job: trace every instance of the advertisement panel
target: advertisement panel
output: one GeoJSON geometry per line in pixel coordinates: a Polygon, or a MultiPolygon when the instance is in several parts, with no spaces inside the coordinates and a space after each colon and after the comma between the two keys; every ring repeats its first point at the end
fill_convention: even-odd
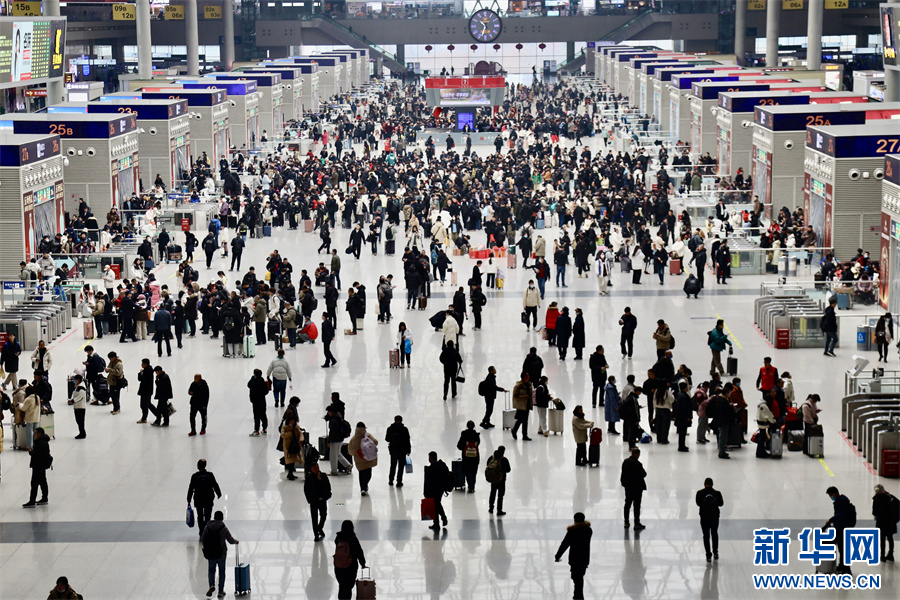
{"type": "Polygon", "coordinates": [[[880,26],[883,44],[883,65],[897,66],[897,23],[894,18],[894,11],[893,7],[886,7],[882,6],[881,13],[880,26]]]}
{"type": "Polygon", "coordinates": [[[0,21],[0,85],[9,83],[28,82],[54,77],[61,77],[63,73],[65,42],[65,21],[60,19],[49,20],[8,20],[0,21]]]}
{"type": "Polygon", "coordinates": [[[457,106],[480,105],[488,106],[492,105],[486,89],[441,88],[440,93],[440,101],[442,106],[457,106]]]}

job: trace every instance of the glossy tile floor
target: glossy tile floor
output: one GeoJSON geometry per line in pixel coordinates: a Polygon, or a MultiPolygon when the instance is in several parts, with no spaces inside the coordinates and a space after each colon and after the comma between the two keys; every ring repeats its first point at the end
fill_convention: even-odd
{"type": "MultiPolygon", "coordinates": [[[[585,311],[588,349],[602,343],[619,382],[632,372],[642,381],[655,356],[651,335],[656,319],[666,318],[677,338],[676,363],[688,363],[700,381],[710,364],[705,335],[720,314],[739,348],[740,374],[751,391],[763,355],[772,355],[776,368],[793,372],[797,398],[816,391],[822,395],[826,458],[820,461],[787,451],[782,461],[756,461],[752,449],[735,450],[730,461],[718,460],[712,444],[679,454],[674,446],[642,445],[648,476],[642,509],[647,529],[638,535],[622,528],[623,491],[619,485],[620,464],[626,453],[619,436],[604,436],[600,469],[575,468],[575,446],[567,423],[565,434],[523,443],[498,428],[482,433],[483,454],[504,443],[512,466],[502,520],[487,513],[488,486],[480,473],[476,494],[455,493],[445,501],[450,526],[437,537],[418,519],[423,466],[431,449],[447,462],[457,456],[456,441],[468,418],[479,421],[484,405],[476,390],[489,365],[496,365],[500,385],[512,388],[529,347],[536,344],[545,363],[552,393],[570,406],[591,403],[588,361],[558,361],[556,351],[519,323],[522,292],[531,271],[506,270],[506,289],[489,292],[482,332],[466,323],[462,346],[468,380],[455,401],[441,401],[440,336],[428,326],[426,318],[450,301],[451,287],[434,287],[428,311],[406,311],[398,287],[391,325],[378,325],[371,311],[358,337],[339,337],[334,347],[339,366],[321,370],[322,345],[305,345],[287,354],[295,373],[292,393],[301,396],[301,425],[316,438],[326,430],[321,418],[331,391],[340,391],[351,422],[364,421],[379,440],[395,414],[402,414],[412,434],[415,469],[402,489],[388,487],[385,445],[367,497],[360,497],[356,476],[334,478],[326,542],[314,544],[301,482],[286,482],[275,451],[276,435],[251,439],[252,415],[245,384],[255,366],[264,369],[275,353],[272,344],[259,348],[256,360],[224,359],[215,340],[186,338],[184,349],[157,361],[151,342],[119,345],[113,335],[94,344],[101,353],[118,350],[133,382],[142,356],[164,366],[175,384],[177,412],[168,430],[134,424],[139,415],[135,389],[124,392],[122,414],[113,417],[104,406],[88,409],[86,441],[75,441],[75,421],[63,398],[66,377],[83,358],[81,325],[52,345],[56,415],[55,468],[49,475],[51,505],[24,511],[30,473],[27,454],[13,451],[7,425],[0,502],[0,598],[44,598],[60,574],[87,598],[199,598],[206,592],[206,566],[194,531],[183,524],[185,492],[197,459],[206,457],[225,494],[217,503],[251,567],[253,598],[331,598],[338,590],[332,575],[333,533],[345,518],[355,522],[381,598],[569,598],[573,592],[567,566],[552,559],[574,511],[584,511],[596,531],[585,593],[592,598],[757,598],[776,594],[753,590],[752,573],[813,573],[812,565],[795,560],[799,545],[794,537],[790,567],[753,567],[752,529],[762,526],[816,527],[832,514],[825,487],[836,484],[858,506],[861,525],[869,525],[872,488],[879,480],[841,437],[837,406],[853,350],[839,347],[837,359],[825,359],[819,349],[774,351],[753,327],[752,308],[761,277],[734,278],[726,287],[711,283],[698,300],[684,298],[681,277],[667,277],[662,287],[649,276],[637,287],[616,272],[610,297],[599,297],[595,280],[569,276],[567,289],[548,283],[546,299],[585,311]],[[705,563],[694,494],[709,475],[726,497],[722,515],[720,561],[705,563]],[[187,388],[194,373],[202,373],[213,389],[208,435],[189,438],[187,388]],[[400,319],[407,322],[415,337],[412,369],[388,370],[387,359],[400,319]],[[628,304],[639,320],[634,360],[619,360],[617,319],[628,304]]],[[[249,243],[243,266],[261,268],[266,255],[275,247],[299,268],[315,268],[317,235],[276,230],[273,238],[249,243]]],[[[400,258],[364,253],[359,263],[342,254],[344,288],[355,280],[364,282],[373,298],[378,275],[392,273],[402,282],[400,258]]],[[[897,569],[889,564],[853,570],[882,574],[882,590],[867,592],[867,597],[896,597],[897,569]]],[[[475,261],[453,257],[463,282],[475,261]]],[[[173,267],[163,266],[158,277],[174,287],[173,267]]],[[[269,407],[270,431],[274,432],[282,411],[269,407]]],[[[334,246],[342,250],[348,232],[339,228],[334,246]]],[[[845,319],[843,339],[851,341],[853,321],[845,319]]],[[[226,590],[233,590],[231,547],[226,590]]],[[[883,481],[895,495],[900,489],[893,480],[883,481]]],[[[842,592],[820,592],[820,597],[844,597],[842,592]]],[[[228,267],[217,257],[214,269],[228,267]]],[[[756,393],[746,392],[753,407],[756,393]]]]}

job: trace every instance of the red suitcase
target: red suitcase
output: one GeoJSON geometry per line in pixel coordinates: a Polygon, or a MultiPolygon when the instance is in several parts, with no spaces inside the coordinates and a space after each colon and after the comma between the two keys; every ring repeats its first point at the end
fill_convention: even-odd
{"type": "Polygon", "coordinates": [[[389,368],[393,369],[400,367],[400,354],[399,349],[389,350],[389,368]]]}
{"type": "Polygon", "coordinates": [[[592,447],[598,445],[602,443],[602,429],[598,428],[594,428],[591,430],[589,443],[592,447]]]}
{"type": "Polygon", "coordinates": [[[669,260],[669,275],[681,275],[681,268],[682,262],[680,258],[674,258],[669,260]]]}

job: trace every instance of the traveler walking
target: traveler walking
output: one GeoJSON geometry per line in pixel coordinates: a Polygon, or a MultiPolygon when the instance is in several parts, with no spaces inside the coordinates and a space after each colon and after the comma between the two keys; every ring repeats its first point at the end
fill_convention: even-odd
{"type": "Polygon", "coordinates": [[[193,436],[197,434],[196,425],[196,417],[199,412],[201,419],[200,435],[206,434],[208,406],[210,395],[210,391],[207,382],[203,379],[201,374],[197,373],[194,377],[188,391],[190,398],[190,423],[191,429],[188,435],[193,436]]]}
{"type": "Polygon", "coordinates": [[[713,488],[713,478],[705,478],[704,487],[696,493],[695,501],[699,509],[700,520],[706,557],[708,564],[714,558],[718,561],[718,530],[720,514],[720,508],[725,504],[721,492],[713,488]]]}
{"type": "Polygon", "coordinates": [[[154,390],[154,373],[149,359],[145,358],[141,362],[141,369],[138,373],[137,378],[139,382],[138,393],[140,400],[141,418],[136,422],[139,424],[147,423],[148,412],[152,412],[156,417],[157,413],[156,408],[152,405],[152,401],[154,390]]]}
{"type": "MultiPolygon", "coordinates": [[[[445,346],[440,355],[439,360],[443,367],[443,400],[447,401],[448,386],[452,394],[452,398],[456,398],[457,394],[457,382],[456,378],[461,367],[462,359],[453,341],[447,341],[445,346]]],[[[447,320],[454,320],[449,315],[447,320]]]]}
{"type": "Polygon", "coordinates": [[[512,393],[513,399],[513,407],[516,411],[515,420],[515,424],[511,431],[513,439],[517,439],[517,432],[521,426],[523,437],[523,441],[532,441],[528,434],[528,420],[529,414],[533,407],[533,387],[530,381],[530,373],[522,371],[521,378],[515,385],[512,393]]]}
{"type": "Polygon", "coordinates": [[[23,504],[23,508],[32,508],[39,505],[45,505],[49,504],[48,495],[48,485],[46,472],[52,465],[53,460],[49,447],[49,438],[42,427],[37,427],[34,431],[34,438],[29,447],[30,459],[30,467],[32,471],[30,495],[28,503],[23,504]],[[37,499],[38,490],[41,490],[41,499],[37,499]]]}
{"type": "Polygon", "coordinates": [[[647,489],[645,481],[647,474],[640,460],[640,449],[634,447],[631,451],[631,456],[623,461],[620,478],[620,483],[625,490],[624,521],[625,528],[630,527],[629,518],[632,506],[634,507],[634,530],[641,530],[646,529],[640,520],[640,510],[643,491],[647,489]]]}
{"type": "Polygon", "coordinates": [[[204,458],[197,461],[197,472],[192,475],[187,494],[187,504],[193,503],[196,512],[198,533],[201,539],[208,523],[211,518],[215,499],[222,496],[221,490],[213,473],[207,470],[207,462],[204,458]]]}
{"type": "Polygon", "coordinates": [[[305,477],[304,484],[304,494],[309,505],[314,537],[314,541],[318,542],[325,538],[324,527],[327,517],[327,501],[331,498],[332,494],[330,481],[328,476],[320,470],[318,462],[313,462],[309,466],[309,470],[305,477]]]}
{"type": "Polygon", "coordinates": [[[109,363],[104,369],[107,374],[107,383],[113,406],[111,414],[116,415],[120,413],[120,398],[124,376],[124,368],[122,360],[118,357],[116,352],[112,351],[108,353],[109,363]]]}
{"type": "Polygon", "coordinates": [[[477,474],[480,461],[480,435],[475,429],[475,421],[469,420],[466,425],[466,429],[462,431],[457,444],[457,448],[461,453],[463,470],[468,487],[468,493],[474,493],[477,474]]]}
{"type": "Polygon", "coordinates": [[[501,517],[507,513],[503,511],[503,503],[505,494],[507,474],[512,470],[510,464],[505,455],[505,446],[500,445],[488,459],[485,471],[485,478],[491,484],[491,488],[489,498],[489,513],[493,514],[495,505],[497,508],[496,516],[501,517]]]}
{"type": "Polygon", "coordinates": [[[824,355],[834,357],[834,349],[838,341],[838,327],[836,311],[837,305],[837,295],[832,295],[829,299],[829,303],[824,312],[820,325],[825,337],[824,355]]]}
{"type": "Polygon", "coordinates": [[[358,478],[362,496],[368,495],[368,485],[372,476],[372,468],[377,465],[377,450],[378,440],[373,436],[367,432],[364,422],[358,422],[353,436],[350,440],[348,446],[348,452],[353,457],[358,473],[358,478]]]}
{"type": "Polygon", "coordinates": [[[721,352],[725,350],[726,345],[733,347],[731,340],[729,340],[727,335],[724,331],[724,320],[718,319],[715,326],[708,334],[708,340],[707,342],[712,354],[710,369],[711,376],[717,372],[721,375],[725,375],[725,369],[721,361],[721,352]]]}
{"type": "Polygon", "coordinates": [[[169,425],[170,413],[168,407],[169,402],[174,396],[171,381],[161,366],[154,367],[155,381],[155,397],[157,404],[155,415],[157,419],[150,425],[168,427],[169,425]]]}
{"type": "Polygon", "coordinates": [[[481,427],[487,429],[495,427],[491,421],[495,400],[498,392],[506,393],[507,390],[498,386],[496,382],[496,370],[494,366],[489,366],[488,370],[488,374],[484,380],[478,384],[478,393],[484,397],[486,407],[484,416],[480,424],[481,427]]]}
{"type": "Polygon", "coordinates": [[[396,473],[396,487],[403,487],[403,478],[408,458],[411,453],[411,440],[409,430],[403,423],[403,419],[401,415],[396,415],[393,422],[388,428],[384,437],[388,445],[390,459],[389,480],[389,486],[393,486],[396,473]]]}
{"type": "Polygon", "coordinates": [[[74,388],[69,402],[73,407],[74,416],[79,432],[75,439],[86,439],[85,424],[85,420],[87,401],[87,394],[82,375],[77,374],[73,376],[74,384],[74,388]]]}
{"type": "Polygon", "coordinates": [[[877,484],[875,488],[872,504],[872,512],[876,526],[879,530],[880,534],[881,561],[894,562],[894,541],[893,537],[897,532],[897,506],[900,501],[895,497],[886,491],[883,485],[877,484]]]}
{"type": "Polygon", "coordinates": [[[261,428],[263,434],[267,434],[268,420],[266,410],[266,397],[269,392],[269,386],[263,377],[261,369],[254,369],[253,375],[247,384],[249,391],[249,398],[253,409],[254,429],[250,436],[259,436],[261,428]]]}
{"type": "Polygon", "coordinates": [[[690,388],[687,382],[683,380],[678,383],[679,390],[674,396],[674,403],[673,408],[675,425],[678,436],[678,452],[690,452],[686,444],[687,435],[692,423],[693,410],[691,398],[688,393],[690,388]]]}
{"type": "Polygon", "coordinates": [[[851,574],[850,566],[845,562],[844,529],[856,527],[857,521],[857,514],[856,509],[847,496],[840,493],[837,487],[831,486],[825,491],[833,503],[833,516],[822,526],[823,531],[831,528],[835,529],[834,542],[839,554],[835,573],[851,574]]]}
{"type": "Polygon", "coordinates": [[[285,349],[279,348],[277,352],[277,357],[270,362],[266,374],[266,378],[272,382],[272,390],[275,403],[275,407],[284,407],[287,386],[289,381],[292,381],[292,375],[290,365],[285,359],[285,349]]]}
{"type": "Polygon", "coordinates": [[[592,534],[591,523],[587,521],[583,513],[579,512],[574,514],[574,523],[567,527],[567,532],[555,555],[555,561],[560,563],[563,553],[569,552],[568,562],[570,567],[570,572],[574,588],[573,599],[578,600],[584,600],[584,594],[583,590],[585,573],[590,563],[590,549],[592,534]]]}
{"type": "Polygon", "coordinates": [[[343,455],[342,451],[343,441],[351,436],[351,429],[350,424],[344,417],[342,410],[344,410],[343,403],[339,406],[333,402],[326,410],[325,420],[328,422],[328,433],[326,439],[330,464],[330,475],[334,476],[338,475],[338,465],[344,466],[348,475],[353,467],[350,461],[343,455]]]}
{"type": "Polygon", "coordinates": [[[240,541],[234,538],[224,523],[224,514],[220,511],[216,511],[212,519],[202,531],[201,538],[203,555],[208,561],[208,578],[209,588],[205,596],[210,597],[216,589],[216,570],[218,570],[218,598],[224,598],[226,594],[224,588],[226,575],[227,547],[226,542],[236,546],[240,541]]]}
{"type": "Polygon", "coordinates": [[[452,475],[446,464],[437,458],[437,452],[432,451],[428,453],[429,465],[425,467],[423,476],[424,480],[423,491],[424,498],[433,500],[434,506],[433,524],[429,527],[437,532],[440,528],[439,519],[446,528],[448,520],[443,508],[441,500],[445,492],[453,489],[452,475]]]}
{"type": "Polygon", "coordinates": [[[335,536],[336,549],[333,558],[334,573],[339,586],[338,595],[338,600],[350,600],[353,596],[353,588],[357,579],[358,568],[365,569],[367,564],[363,550],[354,529],[352,521],[343,520],[340,531],[335,536]]]}
{"type": "Polygon", "coordinates": [[[327,368],[338,364],[331,351],[331,345],[335,337],[335,329],[331,320],[329,320],[328,313],[323,313],[322,318],[321,337],[323,345],[323,350],[325,362],[322,366],[322,368],[327,368]]]}

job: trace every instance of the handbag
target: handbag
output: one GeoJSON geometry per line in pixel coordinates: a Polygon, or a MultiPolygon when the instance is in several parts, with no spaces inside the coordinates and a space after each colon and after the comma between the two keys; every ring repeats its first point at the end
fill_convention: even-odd
{"type": "Polygon", "coordinates": [[[465,383],[466,379],[463,371],[461,367],[460,367],[456,375],[456,382],[461,383],[465,383]]]}
{"type": "Polygon", "coordinates": [[[409,339],[405,339],[404,342],[404,353],[407,354],[411,354],[412,345],[412,341],[409,339]]]}
{"type": "Polygon", "coordinates": [[[435,520],[437,516],[434,498],[423,498],[421,502],[421,520],[426,521],[431,520],[435,520]]]}
{"type": "Polygon", "coordinates": [[[413,465],[411,457],[407,456],[406,459],[406,465],[405,469],[407,474],[411,474],[413,471],[413,465]]]}
{"type": "Polygon", "coordinates": [[[170,416],[178,412],[170,400],[167,404],[167,409],[169,417],[170,416]]]}
{"type": "Polygon", "coordinates": [[[527,311],[522,311],[520,317],[521,322],[524,324],[528,325],[530,320],[529,315],[527,311]]]}
{"type": "Polygon", "coordinates": [[[190,503],[187,504],[185,523],[189,528],[193,528],[195,524],[195,518],[194,511],[190,503]]]}

